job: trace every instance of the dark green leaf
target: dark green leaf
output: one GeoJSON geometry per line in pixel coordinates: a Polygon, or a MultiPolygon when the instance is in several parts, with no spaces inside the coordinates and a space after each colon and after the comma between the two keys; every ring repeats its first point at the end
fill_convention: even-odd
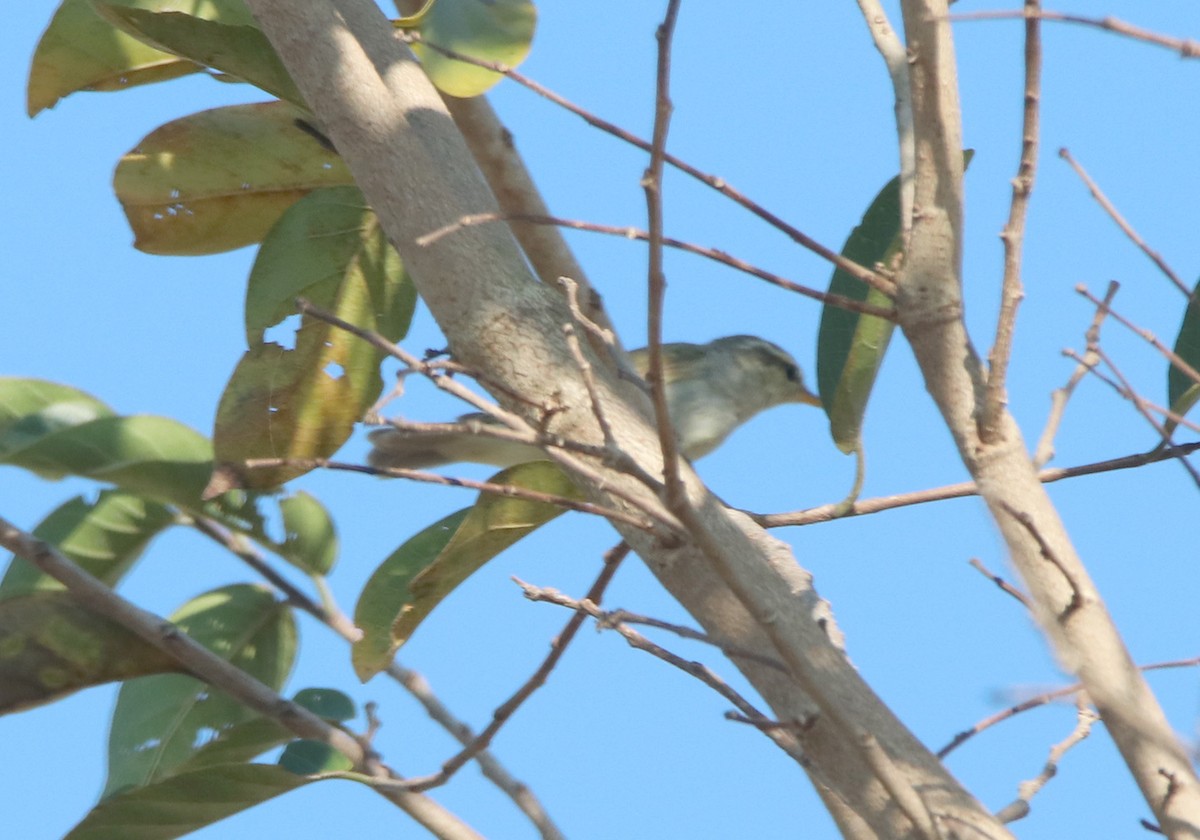
{"type": "Polygon", "coordinates": [[[0,601],[0,713],[14,712],[53,701],[80,689],[104,683],[178,670],[179,666],[174,659],[120,626],[83,608],[74,598],[65,592],[40,591],[0,601]]]}
{"type": "Polygon", "coordinates": [[[285,749],[279,760],[280,766],[296,774],[304,775],[351,770],[353,763],[344,755],[323,742],[302,739],[291,742],[285,749]]]}
{"type": "Polygon", "coordinates": [[[106,405],[90,395],[70,387],[42,380],[0,377],[0,461],[45,436],[63,429],[83,424],[99,418],[113,416],[114,412],[106,405]]]}
{"type": "MultiPolygon", "coordinates": [[[[1195,370],[1200,372],[1200,282],[1192,291],[1192,299],[1186,309],[1182,323],[1175,343],[1174,352],[1180,359],[1195,370]]],[[[1170,365],[1168,371],[1168,404],[1173,412],[1181,416],[1187,414],[1200,397],[1200,384],[1184,371],[1175,365],[1170,365]]],[[[1168,430],[1173,431],[1176,424],[1168,421],[1168,430]]]]}
{"type": "Polygon", "coordinates": [[[0,456],[0,462],[22,467],[48,478],[76,475],[114,484],[133,493],[188,506],[197,506],[211,468],[212,450],[206,439],[177,421],[155,416],[112,417],[108,416],[45,434],[16,449],[11,449],[0,456]]]}
{"type": "MultiPolygon", "coordinates": [[[[861,425],[867,401],[892,333],[893,324],[878,317],[866,316],[827,304],[823,307],[818,339],[817,373],[818,389],[829,417],[832,436],[842,452],[854,452],[860,444],[861,425]]],[[[886,185],[871,203],[860,225],[853,230],[842,249],[842,255],[868,268],[880,263],[894,267],[900,248],[899,177],[886,185]]],[[[885,306],[889,303],[885,297],[841,269],[835,269],[829,288],[830,293],[885,306]]]]}
{"type": "Polygon", "coordinates": [[[308,688],[297,692],[293,698],[295,702],[317,715],[329,721],[340,722],[348,721],[357,716],[357,711],[354,701],[348,696],[337,689],[323,688],[308,688]]]}
{"type": "Polygon", "coordinates": [[[213,766],[169,778],[107,798],[95,807],[63,840],[173,840],[284,793],[325,778],[343,778],[369,783],[369,778],[353,774],[308,777],[296,774],[276,765],[238,763],[213,766]]]}

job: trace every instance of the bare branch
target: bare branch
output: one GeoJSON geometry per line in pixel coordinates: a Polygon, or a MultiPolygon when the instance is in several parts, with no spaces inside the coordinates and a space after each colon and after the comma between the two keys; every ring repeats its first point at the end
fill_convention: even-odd
{"type": "MultiPolygon", "coordinates": [[[[833,306],[894,321],[895,311],[843,296],[821,291],[792,281],[747,262],[724,251],[664,236],[662,245],[698,255],[758,278],[778,287],[833,306]]],[[[650,241],[648,232],[632,227],[616,226],[560,217],[523,215],[515,217],[498,214],[473,214],[459,219],[420,238],[420,243],[427,244],[464,227],[473,225],[516,220],[537,224],[558,226],[641,241],[650,241]]]]}
{"type": "MultiPolygon", "coordinates": [[[[444,784],[463,766],[482,750],[486,749],[502,727],[531,695],[544,684],[582,625],[586,617],[583,613],[576,612],[551,643],[551,651],[536,671],[508,700],[493,712],[493,721],[460,752],[444,763],[440,771],[425,777],[411,779],[406,783],[410,790],[421,791],[444,784]]],[[[599,602],[621,563],[631,550],[623,541],[605,554],[603,567],[588,592],[588,600],[599,602]]]]}
{"type": "MultiPolygon", "coordinates": [[[[1026,18],[1024,55],[1025,75],[1023,121],[1021,151],[1017,174],[1013,181],[1009,217],[1001,236],[1004,246],[1004,274],[996,333],[989,356],[987,386],[981,414],[980,435],[983,440],[992,441],[998,433],[1000,415],[1007,401],[1006,383],[1018,308],[1024,294],[1021,276],[1021,263],[1028,204],[1034,185],[1039,144],[1039,111],[1041,92],[1041,45],[1040,22],[1034,15],[1026,18]]],[[[1041,0],[1025,0],[1026,13],[1038,10],[1041,0]]]]}
{"type": "MultiPolygon", "coordinates": [[[[220,545],[260,575],[284,594],[290,604],[306,612],[350,643],[358,641],[362,634],[350,618],[333,604],[322,605],[302,591],[277,571],[241,537],[232,533],[217,523],[204,517],[197,517],[191,521],[197,531],[220,545]]],[[[536,796],[525,784],[514,778],[490,751],[482,751],[474,756],[483,775],[513,800],[535,826],[544,840],[561,840],[562,835],[536,796]]],[[[392,661],[385,672],[419,701],[430,717],[460,743],[469,744],[475,736],[468,726],[452,714],[448,708],[434,693],[423,676],[392,661]]],[[[374,704],[367,704],[369,721],[373,719],[374,704]]],[[[368,743],[373,735],[373,729],[366,734],[368,743]]]]}
{"type": "MultiPolygon", "coordinates": [[[[845,272],[887,295],[891,296],[895,290],[894,284],[890,279],[852,261],[831,250],[743,194],[720,177],[705,173],[670,153],[664,153],[665,162],[708,186],[782,232],[799,245],[811,251],[845,272]]],[[[427,47],[451,58],[499,73],[585,120],[590,125],[647,152],[651,151],[651,143],[588,111],[506,65],[482,60],[436,45],[426,43],[427,47]]],[[[403,33],[402,38],[409,42],[416,42],[420,37],[414,33],[403,33]]]]}
{"type": "MultiPolygon", "coordinates": [[[[873,514],[886,510],[949,499],[980,495],[977,484],[967,481],[931,489],[860,500],[846,507],[842,503],[828,504],[800,511],[766,514],[751,513],[752,518],[761,525],[768,528],[809,525],[847,517],[873,514]]],[[[1071,478],[1140,467],[1200,450],[1200,442],[1191,442],[1072,467],[1047,469],[1040,471],[1036,477],[1043,483],[1051,483],[1071,478]]]]}
{"type": "Polygon", "coordinates": [[[977,558],[971,558],[969,562],[972,567],[988,578],[1002,591],[1008,594],[1018,601],[1027,609],[1033,608],[1025,594],[1010,584],[1002,577],[992,572],[977,558]]]}
{"type": "Polygon", "coordinates": [[[987,390],[986,377],[965,328],[962,303],[963,201],[961,107],[958,98],[957,69],[946,0],[902,0],[912,79],[917,153],[917,181],[913,231],[896,298],[902,326],[932,395],[954,439],[962,461],[980,488],[1034,604],[1034,614],[1061,661],[1069,663],[1091,696],[1145,800],[1172,836],[1200,837],[1200,780],[1160,706],[1135,664],[1033,466],[1016,421],[1006,409],[998,412],[990,436],[982,438],[978,421],[987,390]],[[1169,798],[1163,769],[1182,781],[1169,798]]]}
{"type": "MultiPolygon", "coordinates": [[[[1052,393],[1050,410],[1047,421],[1034,453],[1033,460],[1035,466],[1041,468],[1054,457],[1054,441],[1068,402],[1078,384],[1100,360],[1092,348],[1099,345],[1100,330],[1108,311],[1107,307],[1096,307],[1091,324],[1085,334],[1088,349],[1087,353],[1077,366],[1066,384],[1052,393]]],[[[1120,286],[1113,280],[1108,287],[1105,298],[1105,304],[1109,306],[1120,286]]]]}
{"type": "Polygon", "coordinates": [[[1191,299],[1191,290],[1158,252],[1151,248],[1122,215],[1081,165],[1076,161],[1067,148],[1059,148],[1059,157],[1066,160],[1086,186],[1093,197],[1122,231],[1147,257],[1151,259],[1172,284],[1187,298],[1191,299]]]}
{"type": "Polygon", "coordinates": [[[679,0],[669,0],[664,20],[656,30],[657,52],[657,69],[655,83],[655,107],[650,159],[641,181],[646,198],[648,223],[648,304],[647,311],[648,355],[646,380],[649,385],[655,420],[663,458],[663,474],[667,506],[678,515],[688,503],[680,474],[680,456],[676,434],[669,411],[662,331],[666,288],[666,279],[663,267],[663,247],[664,229],[662,191],[666,144],[672,109],[669,93],[672,41],[680,4],[679,0]]]}
{"type": "Polygon", "coordinates": [[[1048,758],[1041,772],[1033,779],[1021,783],[1018,787],[1018,798],[998,812],[997,816],[1006,823],[1020,819],[1028,815],[1032,798],[1056,775],[1059,763],[1067,751],[1090,735],[1093,726],[1099,717],[1091,708],[1081,701],[1078,705],[1077,723],[1072,732],[1063,740],[1051,748],[1048,758]]]}
{"type": "Polygon", "coordinates": [[[897,130],[900,165],[900,217],[902,240],[907,242],[911,229],[914,199],[915,153],[911,88],[908,71],[908,55],[905,46],[886,15],[879,0],[858,0],[860,9],[866,21],[876,47],[883,58],[891,80],[894,94],[894,108],[897,130]]]}
{"type": "MultiPolygon", "coordinates": [[[[1110,16],[1103,18],[1092,18],[1084,16],[1042,10],[1035,15],[1041,20],[1055,22],[1065,22],[1099,29],[1172,50],[1179,53],[1182,58],[1200,58],[1200,42],[1190,39],[1182,39],[1158,34],[1122,21],[1110,16]]],[[[951,15],[948,19],[957,22],[1026,18],[1030,16],[1028,10],[1023,11],[984,11],[951,15]]]]}

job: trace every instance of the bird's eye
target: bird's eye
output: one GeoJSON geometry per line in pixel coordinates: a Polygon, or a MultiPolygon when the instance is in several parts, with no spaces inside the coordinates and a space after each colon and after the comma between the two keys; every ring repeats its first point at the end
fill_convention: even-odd
{"type": "Polygon", "coordinates": [[[785,373],[788,380],[792,382],[799,382],[801,378],[800,372],[797,366],[793,364],[787,364],[785,367],[785,373]]]}

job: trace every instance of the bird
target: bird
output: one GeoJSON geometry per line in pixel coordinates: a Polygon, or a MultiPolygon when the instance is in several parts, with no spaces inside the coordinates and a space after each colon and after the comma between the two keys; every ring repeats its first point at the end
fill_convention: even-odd
{"type": "MultiPolygon", "coordinates": [[[[735,429],[766,409],[789,403],[821,405],[820,398],[806,388],[800,367],[787,351],[767,340],[751,335],[733,335],[702,344],[679,342],[662,344],[664,379],[669,413],[677,433],[680,452],[691,461],[715,450],[735,429]]],[[[504,467],[547,458],[543,450],[535,446],[474,433],[461,427],[495,422],[482,413],[461,416],[455,430],[423,431],[386,428],[371,432],[368,462],[374,468],[424,469],[463,461],[504,467]]],[[[647,347],[629,352],[634,369],[645,378],[650,364],[647,347]]]]}

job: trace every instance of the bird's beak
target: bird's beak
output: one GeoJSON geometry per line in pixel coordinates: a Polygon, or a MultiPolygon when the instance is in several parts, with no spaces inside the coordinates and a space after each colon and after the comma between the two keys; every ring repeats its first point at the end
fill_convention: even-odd
{"type": "Polygon", "coordinates": [[[819,396],[804,388],[797,401],[802,404],[815,406],[819,407],[823,405],[821,398],[819,396]]]}

